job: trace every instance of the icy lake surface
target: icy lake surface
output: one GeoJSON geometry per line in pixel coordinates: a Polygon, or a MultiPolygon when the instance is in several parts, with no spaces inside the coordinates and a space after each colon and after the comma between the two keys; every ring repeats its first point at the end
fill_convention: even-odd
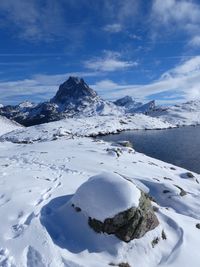
{"type": "Polygon", "coordinates": [[[165,130],[152,130],[144,131],[146,130],[130,131],[123,132],[115,135],[111,135],[100,137],[106,141],[117,141],[128,140],[132,143],[135,150],[143,153],[147,155],[173,164],[190,170],[195,172],[200,173],[200,126],[192,127],[194,126],[189,126],[185,127],[165,130]]]}

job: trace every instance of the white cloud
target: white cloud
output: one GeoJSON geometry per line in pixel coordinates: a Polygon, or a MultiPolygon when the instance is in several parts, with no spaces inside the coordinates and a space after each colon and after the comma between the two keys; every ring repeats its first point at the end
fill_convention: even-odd
{"type": "MultiPolygon", "coordinates": [[[[183,1],[177,0],[164,0],[166,1],[160,0],[154,0],[153,3],[152,10],[153,14],[158,21],[163,23],[164,24],[168,24],[174,22],[180,23],[184,22],[189,23],[199,23],[200,21],[199,12],[200,8],[198,4],[197,5],[194,1],[182,0],[183,1]]],[[[181,25],[184,26],[186,25],[181,25]]]]}
{"type": "Polygon", "coordinates": [[[72,72],[70,73],[61,74],[53,75],[49,75],[39,74],[32,77],[28,79],[11,81],[0,81],[0,104],[15,104],[25,100],[36,101],[46,101],[51,98],[55,94],[58,89],[58,86],[71,76],[88,77],[99,76],[100,74],[96,72],[72,72]]]}
{"type": "MultiPolygon", "coordinates": [[[[179,101],[182,96],[181,101],[200,98],[200,56],[197,56],[190,59],[169,70],[161,75],[160,79],[156,80],[149,84],[144,85],[132,84],[120,84],[109,79],[101,80],[90,86],[98,91],[101,96],[108,99],[116,99],[126,95],[130,95],[139,100],[147,100],[150,95],[160,95],[159,103],[171,103],[179,101]]],[[[0,81],[0,103],[7,104],[15,103],[26,99],[31,100],[38,99],[36,100],[44,101],[50,98],[54,95],[60,84],[70,76],[90,77],[95,76],[99,77],[102,72],[95,72],[80,72],[52,75],[36,75],[29,79],[13,81],[0,81]]]]}
{"type": "Polygon", "coordinates": [[[100,81],[93,85],[93,86],[101,95],[110,99],[116,99],[122,97],[126,95],[130,95],[138,99],[143,100],[147,98],[152,95],[159,94],[166,95],[165,99],[160,98],[160,102],[168,102],[172,101],[172,98],[183,98],[182,101],[185,100],[185,101],[193,99],[200,98],[200,57],[198,56],[185,62],[163,74],[160,79],[146,85],[128,84],[118,84],[110,80],[104,80],[100,81]],[[170,96],[169,100],[167,96],[170,92],[170,96]]]}
{"type": "Polygon", "coordinates": [[[200,47],[200,35],[196,36],[195,36],[189,41],[189,45],[193,47],[200,47]]]}
{"type": "Polygon", "coordinates": [[[152,6],[151,19],[153,35],[156,36],[159,32],[163,35],[163,27],[165,26],[168,33],[169,27],[171,32],[179,30],[184,30],[192,39],[196,35],[200,33],[200,6],[198,1],[188,0],[154,0],[152,6]],[[159,28],[162,31],[158,31],[159,28]]]}
{"type": "Polygon", "coordinates": [[[80,39],[83,32],[84,23],[81,21],[78,23],[67,23],[64,11],[62,10],[66,9],[70,9],[71,5],[71,1],[62,1],[46,0],[42,1],[38,0],[2,0],[0,3],[0,26],[9,29],[10,26],[11,32],[15,32],[15,38],[17,34],[21,38],[30,41],[42,41],[47,42],[53,40],[57,37],[65,37],[66,39],[73,40],[73,44],[80,39]]]}
{"type": "Polygon", "coordinates": [[[87,69],[96,70],[94,71],[110,72],[128,68],[133,67],[135,67],[139,64],[135,61],[136,62],[130,61],[126,61],[121,59],[121,55],[120,54],[116,52],[107,51],[103,54],[106,54],[102,57],[100,57],[94,58],[85,62],[84,61],[84,65],[87,69]]]}
{"type": "Polygon", "coordinates": [[[169,74],[173,76],[179,75],[184,75],[188,76],[189,75],[200,71],[200,56],[196,56],[184,62],[170,71],[166,72],[169,74]]]}
{"type": "Polygon", "coordinates": [[[113,23],[115,24],[107,24],[103,29],[104,31],[112,33],[117,33],[122,31],[122,25],[118,23],[113,23]]]}

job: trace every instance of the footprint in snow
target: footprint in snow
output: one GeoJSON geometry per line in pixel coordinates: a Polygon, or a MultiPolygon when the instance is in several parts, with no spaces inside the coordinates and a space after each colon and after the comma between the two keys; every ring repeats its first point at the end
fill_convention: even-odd
{"type": "Polygon", "coordinates": [[[20,236],[24,231],[24,225],[22,224],[16,224],[12,226],[12,236],[7,239],[14,239],[20,236]]]}
{"type": "Polygon", "coordinates": [[[19,215],[18,214],[18,218],[21,218],[21,220],[20,219],[19,223],[12,225],[12,231],[11,235],[6,237],[7,240],[12,239],[14,239],[20,236],[24,233],[24,231],[31,223],[34,218],[38,217],[39,213],[37,214],[34,212],[32,212],[25,217],[24,218],[22,213],[21,217],[19,217],[19,215]]]}
{"type": "Polygon", "coordinates": [[[1,207],[8,203],[11,199],[10,198],[6,198],[6,197],[3,193],[0,197],[0,207],[1,207]]]}
{"type": "Polygon", "coordinates": [[[49,192],[53,189],[51,187],[45,191],[41,196],[41,197],[37,202],[35,206],[38,206],[39,205],[44,201],[50,198],[51,197],[51,193],[49,192]]]}

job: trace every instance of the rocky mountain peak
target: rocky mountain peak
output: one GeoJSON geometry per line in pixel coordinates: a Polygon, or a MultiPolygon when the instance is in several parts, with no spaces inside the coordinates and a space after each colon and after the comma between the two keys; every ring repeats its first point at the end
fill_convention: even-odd
{"type": "Polygon", "coordinates": [[[124,96],[124,97],[119,99],[114,102],[116,105],[121,106],[125,106],[130,103],[133,103],[134,101],[132,97],[130,96],[124,96]]]}
{"type": "Polygon", "coordinates": [[[97,93],[87,85],[83,79],[78,77],[74,77],[70,76],[64,83],[59,86],[59,90],[57,92],[55,96],[51,101],[51,102],[64,104],[65,103],[69,103],[74,101],[83,100],[92,100],[97,97],[97,93]]]}

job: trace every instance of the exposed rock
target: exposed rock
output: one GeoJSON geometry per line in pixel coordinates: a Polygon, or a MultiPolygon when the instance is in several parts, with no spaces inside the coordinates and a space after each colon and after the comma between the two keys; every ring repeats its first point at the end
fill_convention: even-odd
{"type": "Polygon", "coordinates": [[[200,223],[197,223],[196,226],[197,229],[200,229],[200,223]]]}
{"type": "Polygon", "coordinates": [[[133,101],[133,98],[129,96],[125,96],[125,97],[119,99],[114,102],[115,105],[119,106],[124,107],[127,112],[129,112],[129,110],[134,110],[142,106],[143,104],[143,103],[135,101],[134,99],[133,101]]]}
{"type": "Polygon", "coordinates": [[[162,230],[161,236],[163,240],[167,240],[167,238],[166,234],[164,230],[162,230]]]}
{"type": "Polygon", "coordinates": [[[133,146],[131,142],[129,141],[118,141],[117,144],[121,145],[121,146],[133,148],[133,146]]]}
{"type": "Polygon", "coordinates": [[[184,189],[177,185],[175,185],[180,191],[180,196],[184,196],[188,194],[187,193],[184,189]]]}
{"type": "Polygon", "coordinates": [[[128,96],[126,96],[124,97],[119,99],[114,102],[115,105],[123,107],[126,113],[141,113],[148,114],[156,109],[155,101],[153,100],[149,102],[144,104],[140,102],[135,101],[132,97],[128,96]]]}
{"type": "Polygon", "coordinates": [[[191,172],[187,172],[186,174],[188,178],[194,178],[194,176],[191,172]]]}
{"type": "Polygon", "coordinates": [[[83,102],[87,102],[91,103],[92,101],[96,100],[97,94],[97,93],[88,86],[84,81],[84,80],[77,77],[69,77],[69,79],[62,84],[60,86],[55,96],[51,101],[52,103],[63,104],[68,106],[68,109],[71,105],[71,108],[78,108],[78,105],[84,105],[83,102]]]}
{"type": "Polygon", "coordinates": [[[103,232],[109,234],[114,234],[120,239],[126,242],[128,242],[133,239],[140,238],[147,232],[153,229],[158,226],[159,222],[156,216],[153,211],[150,200],[147,195],[142,192],[140,197],[139,206],[136,208],[131,208],[118,214],[112,218],[108,218],[103,222],[90,217],[88,220],[88,222],[91,228],[98,233],[103,232]]]}
{"type": "Polygon", "coordinates": [[[161,238],[157,237],[156,238],[152,240],[151,245],[152,243],[152,248],[153,248],[159,243],[160,239],[161,238]]]}
{"type": "Polygon", "coordinates": [[[111,266],[124,267],[132,267],[128,264],[130,263],[124,262],[120,262],[122,263],[116,264],[111,262],[111,263],[108,264],[111,266]]]}

